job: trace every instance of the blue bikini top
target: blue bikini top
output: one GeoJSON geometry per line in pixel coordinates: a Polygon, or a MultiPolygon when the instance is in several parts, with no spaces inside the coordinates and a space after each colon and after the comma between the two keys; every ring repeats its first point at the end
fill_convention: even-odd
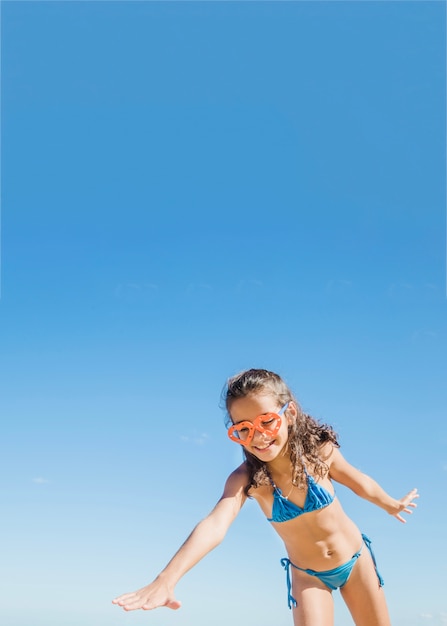
{"type": "Polygon", "coordinates": [[[306,472],[307,482],[307,494],[303,509],[290,501],[283,495],[281,490],[276,486],[271,477],[269,477],[273,488],[273,498],[272,517],[266,519],[271,522],[284,522],[296,518],[303,514],[318,510],[324,508],[333,502],[335,495],[331,494],[328,490],[318,484],[312,476],[306,472]]]}

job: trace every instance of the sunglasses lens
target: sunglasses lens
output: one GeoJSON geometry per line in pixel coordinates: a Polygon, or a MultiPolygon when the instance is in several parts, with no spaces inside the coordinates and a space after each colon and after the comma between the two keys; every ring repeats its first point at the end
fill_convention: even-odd
{"type": "Polygon", "coordinates": [[[259,425],[259,430],[264,433],[268,435],[273,436],[277,433],[280,427],[281,423],[281,419],[279,415],[271,413],[265,416],[265,419],[262,420],[259,425]]]}
{"type": "Polygon", "coordinates": [[[244,441],[248,438],[250,431],[250,429],[246,427],[240,425],[236,425],[230,430],[232,430],[232,434],[239,440],[244,441]]]}
{"type": "Polygon", "coordinates": [[[230,427],[228,431],[228,436],[234,441],[243,445],[247,444],[250,440],[253,429],[252,425],[248,422],[241,422],[243,423],[236,424],[230,427]]]}

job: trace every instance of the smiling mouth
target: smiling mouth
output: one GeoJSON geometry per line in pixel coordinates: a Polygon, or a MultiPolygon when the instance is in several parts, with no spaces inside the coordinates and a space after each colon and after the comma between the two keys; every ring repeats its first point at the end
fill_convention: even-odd
{"type": "Polygon", "coordinates": [[[259,452],[263,452],[267,450],[274,444],[276,440],[274,440],[269,443],[269,444],[262,448],[258,447],[259,446],[254,446],[254,449],[259,452]]]}

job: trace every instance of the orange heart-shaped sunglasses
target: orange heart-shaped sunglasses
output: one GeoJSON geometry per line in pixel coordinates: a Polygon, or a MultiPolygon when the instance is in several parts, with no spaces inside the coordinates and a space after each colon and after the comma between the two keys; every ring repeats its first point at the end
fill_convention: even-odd
{"type": "Polygon", "coordinates": [[[244,446],[250,445],[256,431],[268,435],[266,436],[274,437],[279,431],[282,422],[281,417],[289,405],[288,401],[280,410],[278,413],[270,412],[256,417],[253,422],[247,421],[243,421],[232,425],[228,430],[228,435],[231,440],[244,446]]]}

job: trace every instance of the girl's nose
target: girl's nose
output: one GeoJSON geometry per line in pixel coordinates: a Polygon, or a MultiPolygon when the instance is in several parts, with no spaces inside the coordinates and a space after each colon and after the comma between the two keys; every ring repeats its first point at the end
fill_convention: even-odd
{"type": "Polygon", "coordinates": [[[265,434],[257,429],[255,429],[252,442],[253,441],[254,442],[259,441],[257,442],[262,442],[269,438],[265,434]]]}

